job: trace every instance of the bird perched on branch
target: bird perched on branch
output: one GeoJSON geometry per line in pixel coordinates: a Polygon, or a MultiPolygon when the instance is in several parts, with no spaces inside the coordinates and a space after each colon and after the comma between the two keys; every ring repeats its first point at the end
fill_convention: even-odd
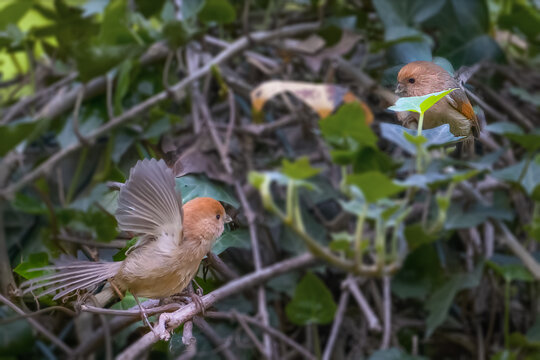
{"type": "MultiPolygon", "coordinates": [[[[474,154],[474,137],[478,137],[480,130],[480,124],[470,102],[461,86],[459,81],[440,66],[434,63],[426,61],[415,61],[404,66],[398,73],[396,93],[401,97],[421,96],[454,88],[458,89],[447,95],[425,112],[423,126],[425,130],[445,124],[449,124],[451,132],[456,136],[464,136],[463,145],[465,153],[474,154]]],[[[418,125],[419,114],[411,112],[397,112],[398,119],[407,127],[413,127],[418,125]]]]}
{"type": "Polygon", "coordinates": [[[139,235],[138,242],[129,249],[124,260],[117,262],[92,262],[74,260],[35,270],[53,270],[52,274],[46,275],[27,281],[21,285],[24,293],[29,293],[39,288],[47,288],[38,295],[56,294],[53,299],[58,299],[83,289],[92,290],[107,280],[110,284],[104,288],[109,294],[130,291],[138,302],[138,296],[153,298],[164,298],[179,293],[186,288],[195,275],[201,261],[224,230],[224,224],[230,220],[223,207],[218,201],[207,197],[193,199],[182,206],[181,197],[175,192],[175,176],[163,160],[145,159],[137,163],[131,170],[127,181],[120,189],[116,217],[120,229],[134,235],[139,235]]]}

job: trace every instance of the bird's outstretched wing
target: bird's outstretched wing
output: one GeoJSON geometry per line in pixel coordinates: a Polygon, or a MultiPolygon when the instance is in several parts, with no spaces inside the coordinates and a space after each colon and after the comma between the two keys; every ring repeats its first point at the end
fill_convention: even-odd
{"type": "Polygon", "coordinates": [[[182,204],[180,196],[175,192],[175,176],[172,171],[163,160],[145,159],[140,161],[131,169],[129,178],[120,191],[116,216],[120,230],[142,235],[136,248],[152,239],[164,237],[174,242],[180,242],[182,237],[182,204]]]}

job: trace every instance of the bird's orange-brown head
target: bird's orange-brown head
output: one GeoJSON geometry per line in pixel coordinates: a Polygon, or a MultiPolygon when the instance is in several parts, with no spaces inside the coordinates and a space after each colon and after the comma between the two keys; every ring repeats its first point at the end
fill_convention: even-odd
{"type": "Polygon", "coordinates": [[[420,96],[457,87],[456,80],[442,67],[434,63],[426,61],[415,61],[404,66],[398,73],[396,93],[401,97],[416,96],[420,96]]]}
{"type": "Polygon", "coordinates": [[[184,216],[183,223],[184,239],[188,241],[203,241],[212,243],[224,232],[224,224],[232,220],[226,213],[224,208],[220,202],[212,198],[205,197],[196,198],[188,202],[183,205],[183,212],[184,216]]]}

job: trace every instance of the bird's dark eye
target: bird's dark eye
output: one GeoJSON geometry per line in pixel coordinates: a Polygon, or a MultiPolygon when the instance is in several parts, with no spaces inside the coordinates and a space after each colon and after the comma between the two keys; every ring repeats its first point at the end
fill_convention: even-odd
{"type": "Polygon", "coordinates": [[[414,78],[410,78],[409,77],[408,82],[412,84],[415,83],[415,79],[414,78]]]}
{"type": "Polygon", "coordinates": [[[218,213],[216,216],[217,221],[218,220],[220,219],[220,215],[218,213]]]}

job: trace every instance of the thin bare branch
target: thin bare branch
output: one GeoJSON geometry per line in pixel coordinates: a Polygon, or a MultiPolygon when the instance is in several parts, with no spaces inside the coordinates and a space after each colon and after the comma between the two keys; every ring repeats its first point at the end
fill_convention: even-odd
{"type": "MultiPolygon", "coordinates": [[[[68,355],[72,355],[74,351],[61,340],[53,334],[36,320],[31,317],[24,317],[30,324],[33,328],[57,346],[68,355]]],[[[7,305],[10,308],[17,313],[21,315],[26,315],[26,313],[15,304],[7,298],[0,293],[0,301],[7,305]]]]}
{"type": "MultiPolygon", "coordinates": [[[[237,358],[234,354],[229,348],[229,343],[227,340],[223,340],[219,334],[213,329],[211,325],[207,323],[204,319],[198,316],[194,316],[193,321],[195,324],[201,331],[205,336],[214,346],[216,348],[216,352],[220,354],[227,360],[236,360],[237,358]]],[[[208,312],[206,315],[208,316],[208,312]]]]}
{"type": "Polygon", "coordinates": [[[321,360],[330,360],[336,341],[338,337],[340,328],[346,311],[349,299],[349,291],[346,289],[344,289],[341,294],[337,310],[334,319],[331,331],[321,360]]]}
{"type": "Polygon", "coordinates": [[[344,281],[344,285],[348,288],[357,302],[364,315],[366,318],[369,329],[377,332],[381,332],[381,325],[379,320],[369,305],[367,301],[361,291],[354,277],[350,276],[344,281]]]}

